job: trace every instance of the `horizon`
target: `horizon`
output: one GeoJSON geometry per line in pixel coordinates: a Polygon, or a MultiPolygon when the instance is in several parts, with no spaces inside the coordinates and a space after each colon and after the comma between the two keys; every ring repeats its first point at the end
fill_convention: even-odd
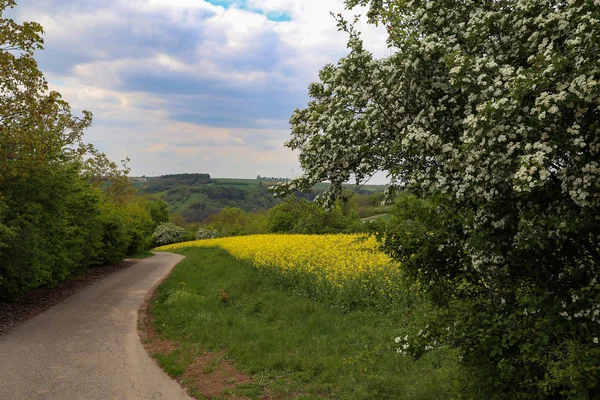
{"type": "MultiPolygon", "coordinates": [[[[138,175],[128,174],[127,177],[131,179],[138,178],[159,178],[170,175],[195,174],[207,174],[211,176],[209,178],[218,180],[221,179],[244,180],[258,180],[257,176],[253,177],[248,177],[214,176],[207,172],[183,172],[181,173],[168,174],[156,175],[138,175]]],[[[387,182],[381,183],[375,183],[370,181],[363,184],[365,186],[386,186],[389,184],[387,182]]],[[[264,178],[274,178],[293,179],[288,177],[282,176],[270,176],[257,174],[264,178]]],[[[355,182],[351,182],[349,181],[344,184],[356,186],[355,182]]],[[[319,183],[331,183],[328,181],[323,181],[319,183]]]]}

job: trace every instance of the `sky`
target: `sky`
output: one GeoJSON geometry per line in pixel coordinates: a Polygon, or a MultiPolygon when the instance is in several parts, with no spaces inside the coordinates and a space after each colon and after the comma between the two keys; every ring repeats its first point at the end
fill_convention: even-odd
{"type": "MultiPolygon", "coordinates": [[[[347,53],[347,34],[337,31],[336,22],[329,12],[342,13],[348,17],[367,12],[363,9],[345,10],[343,0],[18,0],[18,6],[8,15],[18,21],[36,21],[44,27],[45,49],[35,55],[53,90],[59,91],[75,111],[90,110],[94,115],[94,125],[87,131],[84,138],[115,161],[130,158],[131,176],[153,176],[176,173],[208,173],[215,177],[253,178],[257,176],[291,177],[301,172],[296,153],[283,146],[290,134],[289,119],[296,108],[304,108],[307,104],[309,83],[318,80],[318,71],[328,63],[335,63],[347,53]]],[[[386,56],[385,30],[363,23],[359,24],[367,48],[377,56],[386,56]]],[[[380,176],[374,183],[384,183],[380,176]]]]}

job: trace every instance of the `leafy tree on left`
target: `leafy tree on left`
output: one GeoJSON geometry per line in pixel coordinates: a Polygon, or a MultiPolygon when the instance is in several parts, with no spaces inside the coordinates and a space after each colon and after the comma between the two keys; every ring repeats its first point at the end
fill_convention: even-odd
{"type": "Polygon", "coordinates": [[[15,0],[0,0],[0,298],[17,298],[31,288],[60,281],[88,266],[124,257],[124,252],[143,245],[140,233],[124,226],[128,221],[142,230],[151,230],[152,224],[150,214],[143,208],[131,213],[132,207],[127,205],[126,170],[120,169],[92,146],[83,142],[83,132],[92,122],[92,114],[85,110],[80,117],[73,115],[69,105],[57,92],[49,91],[48,85],[34,58],[34,52],[43,48],[42,27],[34,22],[17,23],[3,16],[6,10],[16,6],[15,0]],[[109,227],[122,231],[118,248],[122,250],[108,256],[107,231],[109,227]]]}

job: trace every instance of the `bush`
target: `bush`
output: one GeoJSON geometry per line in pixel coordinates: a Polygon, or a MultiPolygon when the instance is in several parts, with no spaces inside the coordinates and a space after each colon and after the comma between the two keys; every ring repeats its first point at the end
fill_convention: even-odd
{"type": "Polygon", "coordinates": [[[182,243],[183,242],[194,241],[196,237],[196,233],[194,231],[187,229],[186,229],[183,234],[181,238],[182,243]]]}
{"type": "Polygon", "coordinates": [[[263,215],[259,213],[252,214],[244,212],[243,210],[233,207],[223,208],[221,212],[208,218],[207,223],[207,228],[217,232],[218,237],[237,236],[262,233],[265,232],[263,221],[263,215]]]}
{"type": "Polygon", "coordinates": [[[385,234],[380,236],[387,252],[403,266],[403,272],[410,281],[418,281],[422,287],[441,303],[446,299],[449,283],[457,277],[457,273],[465,261],[465,255],[463,249],[465,237],[460,224],[455,215],[443,205],[447,203],[444,197],[430,197],[426,199],[421,199],[414,195],[407,193],[402,193],[397,197],[389,224],[382,227],[385,234]]]}
{"type": "Polygon", "coordinates": [[[218,236],[218,232],[215,230],[211,230],[204,228],[199,228],[196,234],[195,240],[199,240],[210,239],[219,237],[218,236]]]}
{"type": "Polygon", "coordinates": [[[346,218],[343,213],[340,207],[336,207],[329,211],[312,202],[302,199],[297,199],[293,196],[290,196],[281,203],[268,211],[266,218],[268,231],[272,233],[288,233],[311,234],[339,233],[349,231],[352,223],[358,220],[357,214],[346,218]]]}
{"type": "Polygon", "coordinates": [[[127,251],[127,255],[133,255],[142,250],[146,250],[150,246],[151,236],[155,227],[155,223],[152,218],[151,213],[144,205],[134,201],[132,201],[124,207],[125,224],[128,244],[127,251]]]}
{"type": "Polygon", "coordinates": [[[175,243],[181,242],[185,232],[184,228],[178,226],[172,223],[161,223],[155,230],[152,236],[155,243],[160,246],[175,243]]]}
{"type": "Polygon", "coordinates": [[[515,273],[514,278],[517,282],[495,280],[484,276],[478,270],[465,268],[470,259],[468,241],[473,235],[465,231],[463,224],[469,215],[460,215],[449,208],[447,199],[443,196],[420,199],[413,195],[403,194],[398,200],[387,232],[383,236],[384,246],[388,253],[401,262],[403,271],[409,282],[417,281],[422,289],[429,294],[439,308],[423,318],[429,322],[420,332],[401,330],[397,340],[400,353],[418,357],[440,344],[450,344],[461,349],[463,362],[473,374],[470,378],[479,381],[483,397],[503,397],[493,393],[508,392],[512,398],[544,398],[552,392],[571,398],[596,398],[600,393],[596,374],[599,369],[600,348],[597,344],[600,309],[597,304],[600,285],[594,280],[576,286],[578,272],[573,271],[562,289],[548,276],[542,285],[524,276],[543,272],[526,269],[515,273]],[[563,289],[567,295],[557,301],[556,297],[563,289]],[[523,389],[536,381],[534,389],[523,389]],[[507,382],[514,382],[510,389],[506,388],[507,382]]]}
{"type": "Polygon", "coordinates": [[[168,204],[163,201],[159,199],[157,200],[153,199],[149,199],[141,202],[141,203],[146,209],[149,213],[153,223],[152,229],[154,229],[161,223],[165,222],[169,222],[168,204]]]}
{"type": "Polygon", "coordinates": [[[43,168],[30,168],[27,172],[28,178],[5,178],[0,184],[7,205],[0,210],[2,219],[0,223],[0,276],[2,276],[0,287],[0,297],[11,299],[20,297],[27,291],[38,286],[55,284],[92,264],[97,258],[101,239],[99,218],[98,193],[79,177],[74,166],[68,164],[54,170],[54,174],[49,176],[43,168]]]}
{"type": "Polygon", "coordinates": [[[127,231],[126,222],[127,218],[122,209],[112,202],[104,201],[101,207],[102,212],[100,216],[102,237],[101,242],[101,246],[96,264],[110,264],[121,260],[126,256],[129,245],[129,237],[127,231]]]}

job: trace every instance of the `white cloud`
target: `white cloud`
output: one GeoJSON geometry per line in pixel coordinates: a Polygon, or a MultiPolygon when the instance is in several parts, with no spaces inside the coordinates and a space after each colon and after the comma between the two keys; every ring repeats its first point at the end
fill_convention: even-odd
{"type": "Polygon", "coordinates": [[[141,0],[135,0],[132,2],[141,6],[159,6],[163,8],[173,8],[196,9],[205,9],[212,10],[220,7],[215,7],[209,3],[202,0],[141,0]]]}
{"type": "MultiPolygon", "coordinates": [[[[95,2],[80,0],[20,0],[16,13],[23,19],[39,21],[45,28],[46,49],[40,61],[42,68],[47,68],[52,88],[61,92],[76,110],[87,109],[94,111],[95,123],[85,137],[116,160],[130,156],[133,173],[149,175],[152,169],[164,172],[185,172],[188,168],[222,176],[286,175],[293,165],[298,170],[296,155],[282,146],[289,134],[287,120],[295,108],[305,102],[308,83],[317,79],[318,70],[346,54],[347,34],[337,31],[335,21],[328,12],[342,13],[348,18],[365,10],[344,11],[344,0],[246,0],[247,9],[234,5],[227,8],[200,0],[106,0],[95,2]],[[270,13],[288,15],[291,21],[277,22],[269,20],[270,13]]],[[[363,21],[360,25],[367,48],[379,56],[387,54],[384,30],[368,26],[363,21]]]]}

